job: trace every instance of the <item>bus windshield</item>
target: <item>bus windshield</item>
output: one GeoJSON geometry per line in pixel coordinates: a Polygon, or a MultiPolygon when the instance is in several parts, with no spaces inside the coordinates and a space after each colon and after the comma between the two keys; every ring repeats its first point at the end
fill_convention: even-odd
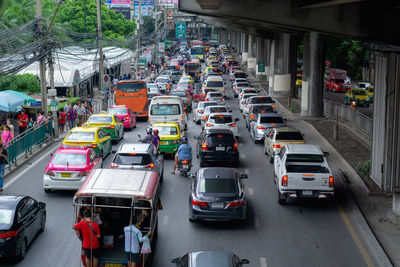
{"type": "Polygon", "coordinates": [[[142,90],[146,90],[146,85],[143,83],[131,83],[129,84],[121,84],[117,85],[117,90],[121,90],[122,92],[131,93],[136,92],[140,92],[142,90]]]}
{"type": "Polygon", "coordinates": [[[151,108],[150,114],[153,115],[178,115],[181,113],[179,104],[156,104],[155,106],[154,104],[151,108]]]}

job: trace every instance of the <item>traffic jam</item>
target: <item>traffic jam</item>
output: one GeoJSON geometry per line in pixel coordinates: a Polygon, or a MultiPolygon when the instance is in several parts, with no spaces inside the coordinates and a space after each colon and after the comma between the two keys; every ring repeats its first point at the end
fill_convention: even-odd
{"type": "MultiPolygon", "coordinates": [[[[151,251],[155,246],[159,226],[159,212],[165,208],[161,195],[168,179],[191,180],[190,191],[178,193],[188,197],[188,208],[179,212],[187,217],[188,223],[199,224],[216,221],[245,223],[248,218],[249,204],[247,198],[246,182],[250,177],[242,160],[241,150],[244,140],[250,141],[250,146],[261,147],[265,155],[260,164],[271,164],[276,190],[276,201],[283,206],[296,201],[301,198],[334,200],[335,181],[326,159],[328,154],[317,145],[307,144],[303,133],[278,112],[274,100],[250,82],[249,75],[240,65],[226,45],[212,45],[197,43],[189,47],[176,45],[175,52],[168,58],[160,74],[153,79],[119,81],[113,89],[114,105],[99,114],[92,114],[82,126],[72,128],[65,137],[58,149],[53,153],[43,175],[43,190],[48,194],[58,194],[62,191],[75,191],[72,201],[74,209],[71,227],[78,231],[78,226],[89,212],[92,221],[99,225],[101,236],[94,230],[91,239],[99,238],[99,249],[87,251],[82,247],[82,266],[88,266],[87,258],[91,258],[94,266],[123,267],[133,262],[137,264],[128,266],[151,266],[151,251]],[[127,256],[122,253],[127,236],[126,227],[133,224],[140,231],[140,250],[127,256]],[[125,135],[134,136],[137,142],[125,141],[125,135]],[[134,129],[140,125],[146,125],[139,129],[134,129]]],[[[8,256],[24,258],[33,236],[45,229],[46,217],[46,205],[31,198],[11,199],[9,205],[16,209],[23,203],[36,211],[35,223],[20,221],[13,223],[9,213],[10,230],[0,235],[7,235],[8,256]],[[26,224],[20,232],[21,224],[26,224]]],[[[171,255],[169,264],[180,266],[218,266],[214,262],[220,262],[220,266],[244,266],[250,264],[245,255],[236,255],[234,251],[224,253],[219,251],[188,252],[184,255],[171,255]],[[205,264],[195,265],[196,260],[205,264]]]]}

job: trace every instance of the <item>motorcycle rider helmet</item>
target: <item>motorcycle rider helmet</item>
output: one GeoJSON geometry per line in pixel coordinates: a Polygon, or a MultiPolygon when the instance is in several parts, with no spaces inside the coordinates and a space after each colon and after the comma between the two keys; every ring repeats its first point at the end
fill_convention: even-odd
{"type": "Polygon", "coordinates": [[[158,129],[154,130],[153,134],[156,135],[158,135],[159,131],[157,130],[158,129]]]}
{"type": "Polygon", "coordinates": [[[188,138],[186,137],[182,137],[181,141],[182,139],[182,143],[188,143],[188,138]]]}

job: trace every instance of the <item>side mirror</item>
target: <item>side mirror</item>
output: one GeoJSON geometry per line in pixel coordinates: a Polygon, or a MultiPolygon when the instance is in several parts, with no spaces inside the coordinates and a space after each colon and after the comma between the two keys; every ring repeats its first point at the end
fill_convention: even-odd
{"type": "Polygon", "coordinates": [[[199,139],[199,136],[195,136],[192,138],[196,139],[199,139]]]}
{"type": "Polygon", "coordinates": [[[248,259],[241,259],[240,264],[249,264],[250,263],[248,259]]]}
{"type": "Polygon", "coordinates": [[[246,174],[241,174],[240,177],[242,179],[247,179],[248,177],[248,175],[246,174]]]}
{"type": "Polygon", "coordinates": [[[171,260],[171,263],[175,263],[175,264],[179,263],[180,259],[181,258],[175,258],[171,260]]]}
{"type": "Polygon", "coordinates": [[[239,122],[239,118],[235,118],[236,123],[238,120],[239,122]]]}
{"type": "Polygon", "coordinates": [[[330,155],[329,152],[323,152],[324,157],[328,157],[330,155]]]}

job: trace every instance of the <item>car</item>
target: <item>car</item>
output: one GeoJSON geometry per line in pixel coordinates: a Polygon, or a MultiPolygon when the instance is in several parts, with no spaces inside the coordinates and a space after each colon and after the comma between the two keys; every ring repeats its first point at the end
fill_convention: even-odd
{"type": "Polygon", "coordinates": [[[274,128],[268,132],[264,140],[264,154],[268,155],[271,163],[273,162],[275,155],[279,154],[282,147],[288,144],[305,144],[306,142],[303,135],[299,129],[288,127],[281,127],[279,128],[274,128]]]}
{"type": "Polygon", "coordinates": [[[166,123],[155,123],[150,127],[154,130],[158,130],[159,132],[160,141],[159,150],[164,153],[171,154],[175,154],[177,148],[181,142],[181,138],[185,136],[185,132],[182,127],[180,123],[176,122],[168,122],[166,123]]]}
{"type": "Polygon", "coordinates": [[[234,79],[238,78],[242,78],[247,79],[247,76],[245,72],[241,71],[235,71],[237,72],[233,73],[231,77],[230,76],[232,83],[234,80],[234,79]]]}
{"type": "Polygon", "coordinates": [[[364,90],[366,91],[366,92],[369,98],[369,102],[372,103],[373,103],[374,97],[374,86],[370,86],[364,90]]]}
{"type": "Polygon", "coordinates": [[[242,179],[247,178],[246,174],[240,175],[238,171],[234,168],[222,167],[210,167],[198,169],[192,182],[189,198],[189,220],[192,221],[202,220],[223,221],[237,220],[244,221],[246,218],[246,201],[244,184],[242,179]]]}
{"type": "Polygon", "coordinates": [[[45,231],[46,219],[46,203],[38,201],[29,196],[14,194],[6,194],[0,196],[0,207],[1,229],[0,238],[1,242],[0,249],[0,258],[14,258],[16,257],[22,260],[26,255],[28,247],[39,233],[45,231]]]}
{"type": "Polygon", "coordinates": [[[177,85],[175,90],[180,91],[186,91],[190,94],[193,94],[194,89],[191,83],[178,83],[178,85],[177,85]]]}
{"type": "Polygon", "coordinates": [[[269,132],[268,129],[273,128],[283,127],[286,126],[286,119],[283,118],[280,114],[276,113],[259,113],[257,118],[256,121],[252,121],[250,124],[250,136],[254,143],[264,140],[265,136],[269,132]]]}
{"type": "Polygon", "coordinates": [[[62,143],[65,146],[84,146],[92,149],[99,155],[104,159],[111,151],[112,147],[110,134],[108,134],[101,128],[97,128],[85,126],[81,127],[75,127],[70,130],[64,139],[62,143]]]}
{"type": "Polygon", "coordinates": [[[364,106],[368,107],[370,102],[369,101],[369,97],[367,93],[364,89],[351,89],[347,91],[345,95],[345,102],[344,100],[345,105],[350,105],[350,103],[354,101],[357,107],[358,106],[364,106]]]}
{"type": "Polygon", "coordinates": [[[124,127],[124,129],[128,129],[133,130],[136,126],[137,117],[135,113],[131,111],[132,110],[125,105],[116,105],[111,107],[107,109],[107,114],[112,114],[117,116],[120,121],[121,121],[124,127]]]}
{"type": "Polygon", "coordinates": [[[225,99],[222,93],[220,92],[216,92],[210,91],[212,92],[208,92],[206,96],[206,101],[214,101],[218,103],[218,105],[225,105],[225,99]]]}
{"type": "Polygon", "coordinates": [[[233,83],[233,87],[234,97],[237,98],[240,92],[243,88],[249,88],[250,86],[250,85],[247,81],[245,82],[240,81],[238,82],[233,83]]]}
{"type": "Polygon", "coordinates": [[[240,162],[239,161],[239,156],[238,143],[232,131],[227,129],[221,129],[211,128],[213,129],[203,130],[199,136],[194,136],[195,139],[197,139],[196,148],[196,155],[200,160],[200,167],[204,167],[210,163],[224,164],[228,164],[231,166],[238,167],[240,162]]]}
{"type": "Polygon", "coordinates": [[[371,86],[372,86],[372,84],[368,82],[358,82],[355,86],[356,89],[365,89],[371,86]]]}
{"type": "Polygon", "coordinates": [[[188,75],[184,75],[179,79],[179,83],[184,82],[186,83],[189,82],[193,85],[194,84],[194,80],[192,76],[188,75]]]}
{"type": "Polygon", "coordinates": [[[209,115],[208,119],[205,123],[204,129],[207,130],[212,128],[227,129],[231,130],[234,134],[236,138],[240,136],[236,122],[240,120],[237,118],[233,119],[231,114],[217,114],[213,113],[209,115]]]}
{"type": "Polygon", "coordinates": [[[242,94],[241,97],[238,98],[239,105],[239,109],[241,112],[246,101],[246,99],[247,99],[253,96],[257,96],[259,94],[255,93],[245,93],[247,94],[242,94]]]}
{"type": "Polygon", "coordinates": [[[184,105],[184,108],[186,112],[191,112],[192,110],[192,98],[188,91],[184,90],[174,90],[170,92],[170,96],[176,96],[180,97],[184,105]]]}
{"type": "Polygon", "coordinates": [[[148,103],[150,103],[152,98],[156,96],[162,95],[161,94],[161,93],[157,85],[155,84],[153,84],[157,86],[153,87],[149,87],[148,90],[148,103]]]}
{"type": "Polygon", "coordinates": [[[218,251],[198,251],[196,252],[192,252],[188,253],[181,257],[173,259],[171,262],[175,264],[178,267],[241,267],[245,264],[249,264],[249,260],[245,259],[241,259],[233,253],[224,252],[218,251]]]}
{"type": "Polygon", "coordinates": [[[249,109],[252,105],[259,104],[268,104],[275,108],[274,102],[275,104],[275,102],[271,97],[267,96],[254,96],[249,98],[248,98],[243,106],[242,111],[244,119],[245,118],[249,111],[249,109]]]}
{"type": "Polygon", "coordinates": [[[209,106],[205,107],[205,109],[202,117],[201,124],[202,128],[204,127],[204,123],[207,119],[208,121],[208,116],[212,113],[226,114],[230,114],[230,111],[226,106],[222,105],[219,105],[215,106],[209,106]]]}
{"type": "MultiPolygon", "coordinates": [[[[159,93],[161,95],[167,95],[169,90],[169,85],[165,83],[159,83],[161,84],[157,84],[159,93]]],[[[152,100],[154,98],[154,94],[153,96],[152,100]]]]}
{"type": "Polygon", "coordinates": [[[118,142],[123,139],[124,135],[124,127],[122,123],[116,115],[112,114],[108,114],[104,113],[105,114],[94,114],[90,116],[85,124],[88,126],[93,127],[101,127],[108,134],[110,134],[111,140],[114,141],[118,142]]]}
{"type": "Polygon", "coordinates": [[[162,155],[161,155],[153,144],[128,143],[124,143],[118,148],[110,165],[111,168],[134,169],[149,170],[157,172],[161,180],[163,179],[164,167],[164,160],[162,155]]]}
{"type": "Polygon", "coordinates": [[[172,70],[171,76],[172,82],[176,83],[177,82],[179,81],[181,76],[182,76],[182,73],[180,71],[174,70],[173,72],[172,70]]]}
{"type": "Polygon", "coordinates": [[[241,98],[243,94],[248,94],[250,93],[257,94],[260,92],[256,89],[251,87],[245,88],[247,87],[241,87],[238,95],[239,100],[241,98]]]}
{"type": "Polygon", "coordinates": [[[218,104],[217,102],[213,101],[201,101],[203,102],[198,102],[198,103],[197,107],[193,110],[193,122],[200,124],[202,118],[204,113],[205,108],[208,106],[217,106],[218,104]]]}
{"type": "Polygon", "coordinates": [[[171,79],[170,75],[160,75],[155,79],[155,83],[158,84],[168,84],[171,80],[171,79]]]}
{"type": "Polygon", "coordinates": [[[43,184],[44,191],[47,193],[53,190],[77,190],[85,180],[90,172],[94,169],[98,168],[102,168],[103,162],[99,155],[90,148],[75,146],[77,147],[66,146],[60,146],[54,153],[44,171],[43,184]]]}
{"type": "Polygon", "coordinates": [[[269,104],[256,104],[249,107],[249,111],[246,117],[245,116],[246,123],[245,121],[246,127],[249,131],[250,122],[255,121],[259,113],[263,114],[264,113],[276,113],[276,112],[273,106],[269,104]]]}

